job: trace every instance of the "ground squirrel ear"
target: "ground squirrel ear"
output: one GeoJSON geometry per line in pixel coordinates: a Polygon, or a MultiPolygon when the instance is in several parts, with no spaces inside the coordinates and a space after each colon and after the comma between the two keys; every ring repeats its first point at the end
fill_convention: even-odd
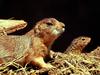
{"type": "Polygon", "coordinates": [[[40,31],[38,25],[36,25],[34,29],[34,31],[37,35],[40,31]]]}

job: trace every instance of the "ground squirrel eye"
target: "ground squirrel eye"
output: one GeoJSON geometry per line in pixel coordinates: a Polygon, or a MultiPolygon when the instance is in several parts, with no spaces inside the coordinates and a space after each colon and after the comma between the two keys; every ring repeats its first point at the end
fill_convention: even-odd
{"type": "Polygon", "coordinates": [[[54,25],[51,23],[45,23],[49,26],[54,25]]]}
{"type": "Polygon", "coordinates": [[[85,39],[82,39],[83,42],[85,39]]]}

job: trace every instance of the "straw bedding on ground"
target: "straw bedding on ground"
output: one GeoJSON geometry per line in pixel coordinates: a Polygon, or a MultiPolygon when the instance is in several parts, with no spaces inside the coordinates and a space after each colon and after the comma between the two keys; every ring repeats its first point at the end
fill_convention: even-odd
{"type": "Polygon", "coordinates": [[[23,67],[14,61],[10,62],[6,64],[1,65],[0,68],[0,74],[3,75],[93,75],[100,74],[100,58],[98,57],[92,56],[88,56],[85,54],[71,54],[73,53],[66,54],[59,52],[54,52],[54,54],[52,54],[52,60],[51,60],[47,63],[51,63],[54,67],[55,68],[47,69],[37,69],[37,68],[27,64],[23,67]]]}

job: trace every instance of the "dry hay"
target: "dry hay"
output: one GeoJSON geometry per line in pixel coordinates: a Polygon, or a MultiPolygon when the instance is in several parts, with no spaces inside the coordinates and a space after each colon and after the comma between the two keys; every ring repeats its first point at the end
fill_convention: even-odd
{"type": "Polygon", "coordinates": [[[52,63],[52,64],[56,66],[56,69],[53,69],[49,71],[50,74],[48,75],[93,75],[100,74],[100,60],[99,59],[97,60],[98,59],[93,56],[90,56],[90,57],[84,54],[79,55],[70,53],[71,54],[66,54],[58,53],[57,56],[52,63]]]}
{"type": "Polygon", "coordinates": [[[32,66],[28,66],[26,65],[23,67],[14,61],[10,62],[6,64],[1,65],[0,68],[0,75],[46,75],[44,74],[49,75],[94,75],[98,74],[99,75],[100,73],[100,58],[97,57],[97,58],[93,56],[88,56],[85,54],[79,54],[81,55],[75,54],[71,54],[73,53],[66,54],[58,52],[54,52],[52,55],[52,60],[47,63],[50,63],[55,67],[51,69],[34,69],[32,66]]]}

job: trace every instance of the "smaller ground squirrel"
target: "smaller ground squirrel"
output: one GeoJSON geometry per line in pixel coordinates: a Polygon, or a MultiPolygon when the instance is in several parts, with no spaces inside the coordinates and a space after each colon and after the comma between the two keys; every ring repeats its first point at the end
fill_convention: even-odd
{"type": "Polygon", "coordinates": [[[9,62],[19,58],[22,58],[17,61],[17,62],[21,64],[32,63],[32,65],[35,65],[40,67],[41,68],[50,68],[53,66],[44,62],[44,57],[45,59],[47,55],[48,57],[50,53],[50,50],[48,49],[52,44],[61,34],[62,33],[64,32],[64,24],[60,22],[53,18],[47,18],[45,19],[44,19],[40,21],[36,24],[35,28],[30,31],[24,35],[20,36],[4,35],[0,36],[0,64],[9,62]]]}
{"type": "Polygon", "coordinates": [[[90,55],[95,56],[97,57],[100,57],[100,46],[96,46],[98,47],[89,53],[86,54],[90,55]]]}
{"type": "Polygon", "coordinates": [[[82,52],[82,50],[86,47],[89,42],[90,44],[91,38],[89,37],[81,36],[79,37],[74,39],[66,50],[65,53],[71,53],[69,52],[76,53],[77,53],[77,54],[82,52]]]}

